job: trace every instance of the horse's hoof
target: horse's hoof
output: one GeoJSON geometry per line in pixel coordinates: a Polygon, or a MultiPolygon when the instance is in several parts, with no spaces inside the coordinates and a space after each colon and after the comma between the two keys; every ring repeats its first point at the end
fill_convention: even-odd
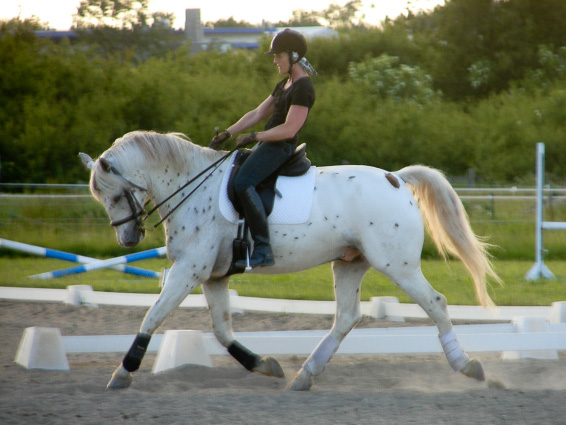
{"type": "Polygon", "coordinates": [[[121,389],[129,387],[133,379],[133,374],[124,369],[122,365],[118,367],[112,375],[112,377],[108,384],[106,388],[112,390],[117,389],[121,389]]]}
{"type": "Polygon", "coordinates": [[[279,378],[284,378],[284,373],[280,365],[277,360],[272,357],[267,356],[261,358],[260,363],[253,370],[253,372],[258,372],[262,374],[267,376],[271,376],[279,378]]]}
{"type": "Polygon", "coordinates": [[[288,390],[295,391],[308,391],[314,383],[313,375],[307,371],[303,367],[295,376],[293,380],[287,387],[288,390]]]}
{"type": "Polygon", "coordinates": [[[473,378],[479,381],[485,381],[485,374],[482,366],[480,362],[475,359],[471,359],[461,372],[468,377],[473,378]]]}

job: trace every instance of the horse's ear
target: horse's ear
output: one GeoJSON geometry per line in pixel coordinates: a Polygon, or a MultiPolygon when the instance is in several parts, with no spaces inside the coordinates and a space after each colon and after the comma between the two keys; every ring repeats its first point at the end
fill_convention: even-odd
{"type": "Polygon", "coordinates": [[[104,158],[99,158],[99,163],[101,164],[102,168],[105,172],[110,172],[112,169],[112,167],[108,160],[104,158]]]}
{"type": "Polygon", "coordinates": [[[79,153],[79,157],[80,157],[84,165],[90,170],[92,170],[94,166],[94,162],[93,160],[88,154],[84,153],[80,152],[82,153],[79,153]]]}

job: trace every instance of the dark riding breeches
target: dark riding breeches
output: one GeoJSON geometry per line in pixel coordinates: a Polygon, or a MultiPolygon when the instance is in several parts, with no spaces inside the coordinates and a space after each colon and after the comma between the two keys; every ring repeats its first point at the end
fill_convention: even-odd
{"type": "Polygon", "coordinates": [[[237,195],[241,196],[245,189],[251,186],[255,188],[280,168],[294,153],[296,143],[289,141],[284,141],[280,142],[262,142],[254,149],[252,153],[246,160],[234,180],[234,188],[237,195]]]}

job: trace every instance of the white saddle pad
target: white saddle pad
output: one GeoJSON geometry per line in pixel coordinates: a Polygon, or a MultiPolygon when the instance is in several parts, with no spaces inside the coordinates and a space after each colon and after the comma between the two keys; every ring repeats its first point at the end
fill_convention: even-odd
{"type": "MultiPolygon", "coordinates": [[[[313,196],[316,173],[316,167],[312,166],[306,174],[298,177],[293,177],[279,176],[276,184],[276,188],[282,196],[276,195],[273,209],[268,218],[268,223],[273,224],[301,224],[306,222],[310,216],[313,196]]],[[[224,174],[221,186],[219,200],[219,207],[222,214],[227,220],[233,223],[237,223],[239,219],[239,215],[228,198],[227,189],[228,182],[235,157],[236,156],[232,156],[229,166],[224,174]]]]}

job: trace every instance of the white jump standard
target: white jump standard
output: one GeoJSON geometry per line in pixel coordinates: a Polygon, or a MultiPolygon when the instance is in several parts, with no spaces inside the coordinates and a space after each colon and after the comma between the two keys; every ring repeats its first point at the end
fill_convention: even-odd
{"type": "Polygon", "coordinates": [[[536,150],[536,208],[535,231],[535,263],[525,276],[525,280],[550,279],[555,279],[554,275],[544,263],[543,254],[544,254],[543,235],[543,230],[566,230],[566,222],[548,222],[543,220],[543,193],[545,166],[544,164],[545,158],[545,147],[544,143],[537,143],[536,150]]]}
{"type": "MultiPolygon", "coordinates": [[[[303,224],[271,224],[270,230],[275,266],[252,269],[252,273],[290,273],[332,262],[337,307],[333,328],[310,355],[288,387],[292,390],[309,390],[316,376],[322,372],[346,336],[360,319],[360,287],[363,276],[372,267],[386,275],[420,305],[436,325],[450,365],[470,377],[483,381],[484,375],[480,362],[469,359],[454,336],[445,297],[433,289],[422,274],[420,260],[424,237],[423,215],[438,249],[452,253],[462,260],[473,278],[477,295],[483,306],[493,305],[486,288],[486,276],[499,280],[490,264],[484,244],[478,240],[471,229],[461,201],[441,172],[424,166],[410,166],[393,173],[367,166],[317,167],[310,218],[303,224]]],[[[210,309],[215,338],[249,371],[283,377],[282,369],[274,358],[258,356],[235,340],[231,323],[227,272],[231,264],[232,244],[238,226],[222,217],[218,204],[221,182],[228,165],[224,162],[194,194],[164,221],[168,257],[173,262],[160,295],[143,320],[136,340],[108,384],[109,389],[130,386],[133,372],[139,367],[152,335],[164,320],[197,286],[201,284],[210,309]]],[[[227,153],[197,146],[174,134],[163,135],[151,132],[133,132],[119,139],[96,162],[83,154],[83,161],[91,170],[90,188],[93,194],[104,206],[115,227],[120,245],[132,247],[138,244],[144,237],[135,209],[148,197],[157,204],[194,176],[227,153]]],[[[162,218],[187,195],[184,190],[158,209],[162,218]]]]}

